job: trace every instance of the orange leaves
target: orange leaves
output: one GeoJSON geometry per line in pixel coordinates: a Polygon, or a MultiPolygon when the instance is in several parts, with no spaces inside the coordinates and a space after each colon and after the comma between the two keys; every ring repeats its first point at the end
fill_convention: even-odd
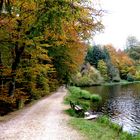
{"type": "Polygon", "coordinates": [[[111,45],[107,45],[105,46],[104,46],[108,51],[111,58],[111,60],[114,66],[115,64],[116,67],[120,67],[118,66],[122,65],[125,66],[123,65],[129,66],[133,65],[133,61],[125,52],[120,50],[116,51],[116,49],[111,45]]]}
{"type": "Polygon", "coordinates": [[[123,51],[120,50],[116,51],[116,49],[111,45],[107,45],[104,47],[108,50],[111,60],[112,64],[117,68],[119,69],[120,74],[121,78],[126,79],[128,73],[135,74],[136,71],[133,65],[134,63],[132,59],[123,51]]]}
{"type": "Polygon", "coordinates": [[[129,66],[133,65],[134,62],[133,61],[124,51],[118,51],[118,55],[119,61],[123,63],[124,64],[128,65],[129,66]]]}
{"type": "Polygon", "coordinates": [[[72,59],[74,64],[79,67],[83,62],[84,60],[87,49],[84,43],[78,42],[74,42],[68,45],[69,47],[68,51],[70,56],[71,56],[72,59]]]}
{"type": "Polygon", "coordinates": [[[50,79],[46,75],[53,67],[56,75],[58,73],[60,78],[54,77],[58,80],[61,78],[67,81],[70,76],[78,69],[83,62],[87,50],[86,46],[83,42],[90,37],[92,31],[100,30],[101,25],[100,20],[98,22],[95,17],[91,13],[93,12],[99,19],[100,15],[96,15],[97,11],[83,1],[75,0],[74,1],[68,0],[62,0],[57,1],[47,0],[46,1],[42,0],[37,1],[31,0],[12,0],[11,2],[12,8],[11,15],[6,15],[4,18],[0,16],[0,26],[3,26],[3,28],[0,32],[0,37],[3,41],[7,41],[6,47],[12,48],[9,52],[11,61],[10,62],[13,67],[14,64],[16,68],[14,68],[16,74],[16,82],[22,83],[22,80],[30,83],[32,85],[26,85],[35,89],[36,82],[36,77],[42,73],[44,77],[50,79]],[[30,75],[27,79],[27,72],[30,75]],[[28,81],[31,80],[33,79],[33,81],[28,81]],[[1,33],[3,34],[1,37],[1,33]]]}

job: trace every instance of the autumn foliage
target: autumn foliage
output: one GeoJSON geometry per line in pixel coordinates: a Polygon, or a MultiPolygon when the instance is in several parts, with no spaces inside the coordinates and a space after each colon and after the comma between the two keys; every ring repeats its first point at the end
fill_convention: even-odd
{"type": "Polygon", "coordinates": [[[89,1],[75,0],[42,0],[38,1],[28,0],[22,0],[18,1],[12,0],[5,1],[1,1],[0,6],[0,69],[1,91],[0,100],[7,101],[14,105],[20,101],[20,104],[29,102],[33,99],[37,99],[49,93],[57,88],[61,84],[70,82],[71,75],[77,71],[82,63],[86,54],[86,47],[85,40],[89,39],[91,35],[95,34],[96,31],[100,31],[103,27],[100,21],[100,17],[102,16],[102,11],[94,9],[94,2],[90,3],[89,1]]]}

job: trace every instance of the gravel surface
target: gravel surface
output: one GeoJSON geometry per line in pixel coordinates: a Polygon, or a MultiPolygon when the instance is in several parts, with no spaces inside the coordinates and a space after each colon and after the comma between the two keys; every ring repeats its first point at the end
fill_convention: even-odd
{"type": "Polygon", "coordinates": [[[68,115],[64,114],[63,110],[67,108],[62,102],[63,102],[63,98],[66,94],[66,89],[62,88],[60,88],[57,92],[50,96],[37,102],[37,103],[30,107],[24,109],[18,113],[15,117],[10,120],[6,122],[0,123],[0,140],[85,140],[84,136],[79,135],[77,131],[72,128],[67,124],[69,117],[68,115]]]}

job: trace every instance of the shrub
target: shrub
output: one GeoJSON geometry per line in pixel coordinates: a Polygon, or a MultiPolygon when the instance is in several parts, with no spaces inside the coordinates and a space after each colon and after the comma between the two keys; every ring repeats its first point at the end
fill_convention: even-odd
{"type": "Polygon", "coordinates": [[[73,86],[69,87],[69,90],[70,94],[75,94],[80,93],[81,89],[78,87],[73,86]]]}
{"type": "Polygon", "coordinates": [[[105,116],[101,116],[103,117],[99,117],[97,120],[98,122],[108,125],[110,125],[110,122],[109,117],[105,116]]]}
{"type": "Polygon", "coordinates": [[[83,109],[86,110],[90,109],[91,105],[92,107],[93,102],[97,101],[96,102],[101,100],[101,97],[98,95],[92,95],[89,91],[83,90],[82,91],[79,87],[71,86],[73,87],[69,87],[69,97],[68,95],[65,99],[65,101],[69,103],[71,101],[75,102],[77,104],[82,105],[83,109]]]}
{"type": "Polygon", "coordinates": [[[80,95],[81,93],[81,98],[83,99],[90,100],[91,96],[91,93],[90,92],[85,90],[81,90],[80,95]]]}
{"type": "Polygon", "coordinates": [[[135,78],[137,81],[140,81],[140,71],[136,71],[135,78]]]}
{"type": "Polygon", "coordinates": [[[79,71],[77,74],[72,77],[72,83],[77,86],[90,86],[100,84],[103,82],[103,78],[101,76],[99,71],[93,67],[88,64],[87,64],[84,69],[81,73],[79,71]]]}
{"type": "Polygon", "coordinates": [[[91,101],[93,102],[97,102],[101,101],[101,96],[100,96],[96,94],[92,94],[91,97],[91,101]]]}
{"type": "Polygon", "coordinates": [[[80,98],[90,100],[91,96],[90,92],[86,91],[87,90],[82,90],[78,87],[73,86],[69,88],[69,91],[71,95],[76,96],[75,98],[78,98],[76,99],[80,98]]]}
{"type": "Polygon", "coordinates": [[[134,77],[129,73],[127,75],[127,81],[131,82],[134,81],[134,77]]]}

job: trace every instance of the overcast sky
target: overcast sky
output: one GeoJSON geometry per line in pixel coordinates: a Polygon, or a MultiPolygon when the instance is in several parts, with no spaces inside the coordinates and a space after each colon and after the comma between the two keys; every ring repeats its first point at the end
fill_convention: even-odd
{"type": "Polygon", "coordinates": [[[98,44],[107,44],[111,43],[116,48],[121,48],[121,49],[125,48],[125,45],[127,37],[130,35],[136,36],[139,41],[140,39],[140,0],[100,0],[101,5],[102,9],[104,9],[108,11],[103,18],[103,23],[105,27],[104,33],[99,34],[101,35],[96,35],[94,39],[95,43],[98,44]]]}

